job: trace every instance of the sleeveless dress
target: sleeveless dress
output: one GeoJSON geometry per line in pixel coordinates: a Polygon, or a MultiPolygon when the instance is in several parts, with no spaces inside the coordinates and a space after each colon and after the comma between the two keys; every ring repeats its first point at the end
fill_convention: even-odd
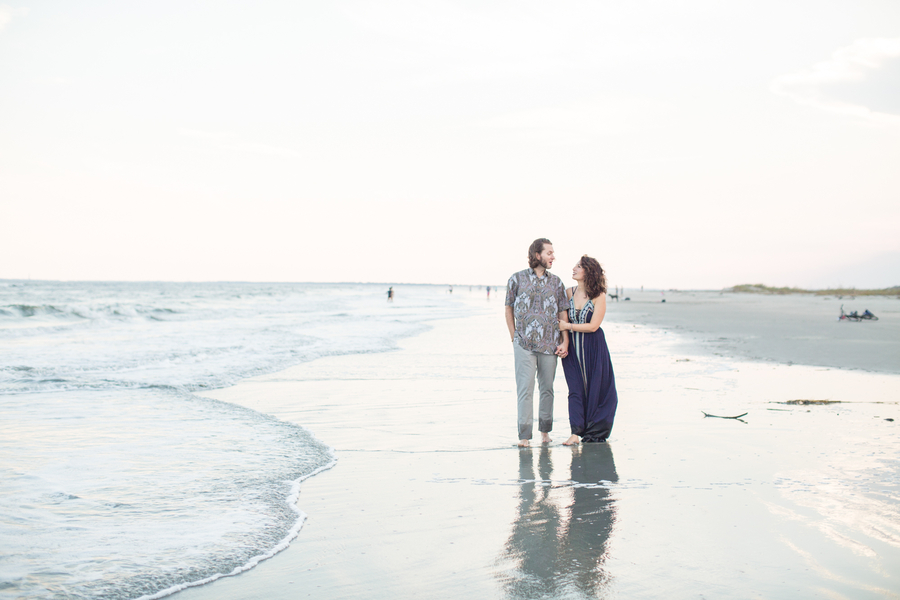
{"type": "MultiPolygon", "coordinates": [[[[582,442],[604,442],[612,430],[617,404],[617,395],[612,364],[603,329],[599,327],[594,333],[570,332],[569,353],[562,361],[569,392],[568,398],[569,416],[572,433],[582,437],[582,442]]],[[[574,324],[582,324],[589,323],[594,311],[594,303],[589,299],[580,310],[576,310],[572,299],[569,310],[569,321],[574,324]]]]}

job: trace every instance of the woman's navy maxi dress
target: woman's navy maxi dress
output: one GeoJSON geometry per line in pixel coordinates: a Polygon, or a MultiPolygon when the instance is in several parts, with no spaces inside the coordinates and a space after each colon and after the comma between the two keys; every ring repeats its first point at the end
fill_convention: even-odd
{"type": "MultiPolygon", "coordinates": [[[[570,331],[569,353],[562,361],[569,392],[568,398],[569,416],[572,433],[582,437],[582,442],[604,442],[612,430],[617,404],[617,395],[612,364],[603,329],[599,327],[594,333],[585,333],[570,331]]],[[[576,324],[589,323],[594,311],[593,301],[589,300],[580,310],[576,310],[572,300],[569,310],[569,322],[576,324]]]]}

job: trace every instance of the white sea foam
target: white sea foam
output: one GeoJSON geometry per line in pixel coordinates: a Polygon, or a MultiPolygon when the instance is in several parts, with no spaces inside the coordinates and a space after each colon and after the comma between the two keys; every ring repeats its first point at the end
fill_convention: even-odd
{"type": "Polygon", "coordinates": [[[181,387],[190,390],[222,387],[245,377],[330,354],[381,351],[391,348],[398,338],[420,331],[425,318],[456,315],[462,306],[430,286],[404,287],[396,302],[387,305],[380,286],[289,284],[41,283],[0,286],[0,342],[7,351],[0,364],[0,389],[13,392],[158,386],[181,387]]]}
{"type": "Polygon", "coordinates": [[[334,454],[307,430],[250,410],[193,395],[192,391],[224,386],[244,378],[321,356],[391,349],[398,339],[422,330],[426,319],[472,312],[465,300],[432,286],[398,288],[395,303],[387,304],[382,285],[203,284],[0,282],[0,548],[0,598],[158,598],[189,586],[241,572],[283,549],[298,533],[305,517],[297,504],[300,481],[334,464],[334,454]]]}

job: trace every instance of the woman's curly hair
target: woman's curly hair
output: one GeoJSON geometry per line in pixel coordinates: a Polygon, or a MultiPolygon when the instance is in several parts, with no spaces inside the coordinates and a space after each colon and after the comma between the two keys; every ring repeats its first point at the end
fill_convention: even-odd
{"type": "Polygon", "coordinates": [[[584,286],[589,298],[593,299],[606,292],[607,288],[605,273],[599,262],[595,259],[584,254],[579,261],[581,266],[584,271],[584,286]]]}

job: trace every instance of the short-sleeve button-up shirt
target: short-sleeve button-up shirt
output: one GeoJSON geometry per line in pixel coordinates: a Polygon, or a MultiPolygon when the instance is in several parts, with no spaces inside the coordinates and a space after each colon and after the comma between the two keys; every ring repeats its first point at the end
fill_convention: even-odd
{"type": "Polygon", "coordinates": [[[505,305],[512,306],[515,319],[515,342],[526,350],[547,354],[554,354],[557,346],[561,341],[561,335],[558,324],[558,313],[568,310],[569,302],[563,285],[559,277],[546,271],[538,278],[533,269],[529,268],[513,274],[508,281],[505,305]]]}

